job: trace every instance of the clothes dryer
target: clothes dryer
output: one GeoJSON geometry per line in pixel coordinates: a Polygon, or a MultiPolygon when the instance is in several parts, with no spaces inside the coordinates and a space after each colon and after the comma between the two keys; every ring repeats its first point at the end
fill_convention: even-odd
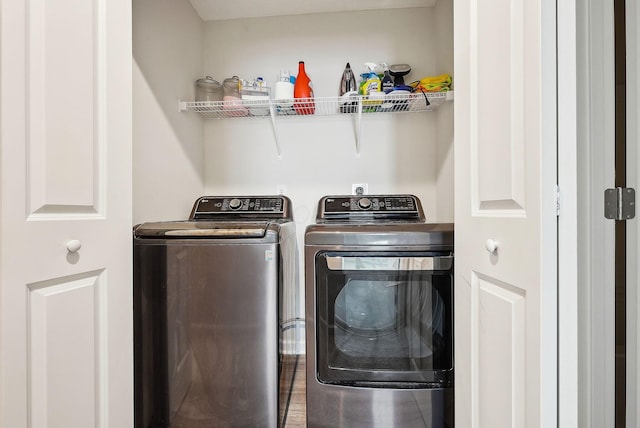
{"type": "Polygon", "coordinates": [[[307,227],[305,235],[306,331],[307,363],[307,409],[308,427],[421,427],[436,428],[453,427],[454,394],[453,385],[453,224],[426,223],[420,202],[414,195],[349,196],[324,196],[319,203],[316,224],[307,227]]]}

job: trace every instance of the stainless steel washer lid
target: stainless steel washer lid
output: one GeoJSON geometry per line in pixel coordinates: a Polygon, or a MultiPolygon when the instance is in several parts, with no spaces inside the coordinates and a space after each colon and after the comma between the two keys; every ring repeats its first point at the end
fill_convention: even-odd
{"type": "Polygon", "coordinates": [[[144,223],[135,227],[134,232],[134,237],[139,238],[218,238],[226,239],[243,238],[264,238],[269,230],[279,231],[278,225],[268,221],[258,222],[219,222],[197,221],[176,221],[174,222],[166,222],[144,223]]]}

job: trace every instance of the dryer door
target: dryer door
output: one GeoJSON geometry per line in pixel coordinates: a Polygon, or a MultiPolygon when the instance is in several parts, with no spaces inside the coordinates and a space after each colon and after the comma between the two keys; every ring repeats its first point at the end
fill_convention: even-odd
{"type": "Polygon", "coordinates": [[[452,381],[452,332],[453,256],[449,253],[346,253],[324,252],[316,256],[317,329],[318,379],[322,383],[388,387],[443,387],[450,386],[452,381]]]}

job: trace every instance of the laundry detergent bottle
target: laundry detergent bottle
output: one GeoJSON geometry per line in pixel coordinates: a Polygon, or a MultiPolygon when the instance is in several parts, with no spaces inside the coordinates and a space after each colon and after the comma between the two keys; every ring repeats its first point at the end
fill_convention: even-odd
{"type": "Polygon", "coordinates": [[[297,114],[302,115],[309,115],[315,113],[315,101],[313,100],[314,96],[312,83],[305,70],[305,65],[303,61],[299,61],[299,65],[298,74],[295,81],[294,88],[294,108],[297,114]]]}

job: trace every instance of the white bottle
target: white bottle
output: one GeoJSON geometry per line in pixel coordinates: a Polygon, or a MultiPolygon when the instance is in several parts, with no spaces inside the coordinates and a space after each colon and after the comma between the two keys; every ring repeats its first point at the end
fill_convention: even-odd
{"type": "Polygon", "coordinates": [[[274,87],[273,97],[276,103],[279,112],[283,112],[285,113],[293,109],[294,85],[291,81],[291,77],[288,71],[283,69],[280,73],[279,79],[275,82],[274,87]]]}

